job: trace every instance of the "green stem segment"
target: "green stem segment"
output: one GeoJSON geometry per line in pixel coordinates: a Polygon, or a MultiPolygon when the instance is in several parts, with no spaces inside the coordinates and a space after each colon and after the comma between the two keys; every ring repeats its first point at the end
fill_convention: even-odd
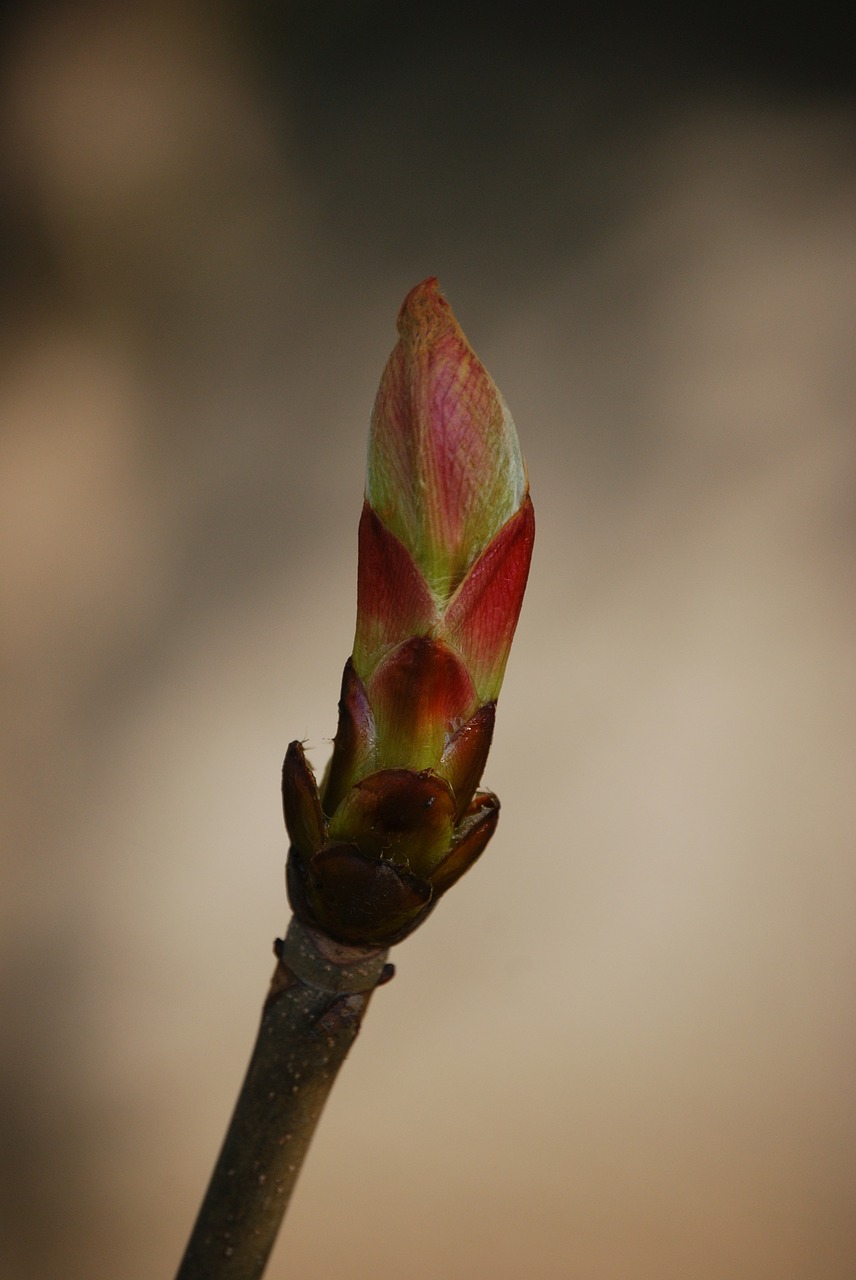
{"type": "Polygon", "coordinates": [[[385,949],[342,945],[293,918],[284,942],[277,945],[278,963],[264,1007],[259,1033],[224,1143],[176,1280],[258,1280],[262,1275],[319,1118],[337,1074],[357,1034],[374,988],[393,975],[385,949]]]}

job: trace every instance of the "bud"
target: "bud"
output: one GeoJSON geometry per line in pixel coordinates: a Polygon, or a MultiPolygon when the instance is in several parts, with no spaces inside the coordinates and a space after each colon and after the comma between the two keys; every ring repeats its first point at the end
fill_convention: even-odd
{"type": "Polygon", "coordinates": [[[502,397],[468,343],[433,278],[409,292],[398,318],[399,341],[385,367],[373,412],[369,438],[366,495],[359,531],[357,624],[353,655],[345,667],[333,755],[320,791],[299,743],[290,744],[283,771],[283,800],[289,838],[288,888],[297,916],[343,942],[386,945],[401,939],[422,921],[438,899],[478,858],[496,827],[500,802],[489,792],[477,791],[492,737],[496,703],[527,579],[534,535],[534,516],[516,430],[502,397]]]}

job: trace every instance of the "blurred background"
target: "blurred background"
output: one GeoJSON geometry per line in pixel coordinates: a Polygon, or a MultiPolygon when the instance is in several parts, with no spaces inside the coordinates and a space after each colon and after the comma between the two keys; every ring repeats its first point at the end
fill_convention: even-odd
{"type": "Polygon", "coordinates": [[[325,762],[354,621],[356,540],[367,418],[404,292],[434,273],[512,408],[528,460],[540,535],[486,779],[505,807],[488,855],[395,957],[399,976],[379,994],[323,1120],[268,1275],[351,1279],[850,1280],[856,1259],[855,714],[856,109],[851,51],[823,0],[809,11],[601,7],[578,14],[536,2],[503,19],[492,7],[314,0],[128,3],[22,4],[2,16],[0,108],[0,655],[2,831],[0,1113],[0,1277],[13,1280],[171,1277],[177,1265],[245,1067],[287,909],[277,774],[289,739],[305,738],[316,767],[325,762]]]}

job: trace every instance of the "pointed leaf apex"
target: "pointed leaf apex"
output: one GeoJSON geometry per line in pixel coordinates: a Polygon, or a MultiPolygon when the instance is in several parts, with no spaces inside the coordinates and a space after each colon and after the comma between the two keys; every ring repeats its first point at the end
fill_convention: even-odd
{"type": "Polygon", "coordinates": [[[465,340],[450,305],[442,294],[437,277],[429,277],[410,290],[403,302],[397,318],[397,330],[403,340],[411,344],[432,342],[445,332],[451,332],[465,340]]]}
{"type": "Polygon", "coordinates": [[[366,497],[373,511],[408,550],[441,608],[498,530],[519,510],[529,487],[515,427],[500,393],[468,342],[434,278],[427,279],[408,293],[398,317],[399,340],[384,370],[374,408],[369,439],[366,497]]]}

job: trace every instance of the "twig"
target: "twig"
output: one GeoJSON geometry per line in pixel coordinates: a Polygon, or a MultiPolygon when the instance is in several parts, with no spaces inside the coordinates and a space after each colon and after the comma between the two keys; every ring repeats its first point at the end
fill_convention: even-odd
{"type": "Polygon", "coordinates": [[[258,1280],[263,1271],[324,1103],[357,1032],[374,987],[391,974],[385,950],[411,933],[484,851],[498,822],[499,800],[479,787],[492,737],[498,695],[527,580],[534,536],[534,513],[519,442],[508,409],[431,276],[409,292],[398,315],[399,340],[382,375],[370,426],[365,499],[359,530],[357,621],[353,652],[345,666],[333,754],[320,786],[298,740],[289,744],[282,775],[284,816],[290,842],[286,883],[295,919],[282,946],[257,1042],[228,1133],[177,1280],[258,1280]]]}
{"type": "Polygon", "coordinates": [[[224,1143],[176,1280],[258,1280],[262,1275],[326,1098],[357,1034],[374,988],[392,976],[392,966],[386,965],[387,949],[342,945],[293,918],[284,942],[275,945],[279,959],[264,1007],[259,1033],[224,1143]]]}

